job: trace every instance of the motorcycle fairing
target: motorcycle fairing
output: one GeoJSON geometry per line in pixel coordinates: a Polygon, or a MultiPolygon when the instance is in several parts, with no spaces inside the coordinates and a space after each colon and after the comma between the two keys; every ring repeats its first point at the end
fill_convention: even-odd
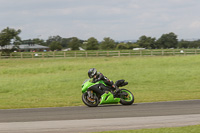
{"type": "Polygon", "coordinates": [[[120,102],[120,98],[114,98],[113,94],[110,92],[106,93],[104,93],[101,97],[100,105],[101,104],[107,104],[116,103],[116,104],[120,102]]]}

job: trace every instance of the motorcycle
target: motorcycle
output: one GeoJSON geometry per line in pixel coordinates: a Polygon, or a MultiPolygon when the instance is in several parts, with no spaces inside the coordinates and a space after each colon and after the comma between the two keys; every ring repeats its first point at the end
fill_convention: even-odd
{"type": "Polygon", "coordinates": [[[123,105],[131,105],[134,101],[134,96],[131,91],[130,91],[126,89],[119,89],[119,87],[122,87],[128,84],[129,83],[124,81],[126,80],[119,80],[115,82],[115,86],[117,87],[116,91],[107,91],[103,90],[103,88],[108,87],[103,81],[104,80],[101,80],[95,83],[92,82],[92,79],[86,79],[82,85],[82,100],[84,104],[90,107],[95,107],[102,104],[116,104],[120,103],[123,105]],[[97,89],[94,89],[95,88],[97,89]]]}

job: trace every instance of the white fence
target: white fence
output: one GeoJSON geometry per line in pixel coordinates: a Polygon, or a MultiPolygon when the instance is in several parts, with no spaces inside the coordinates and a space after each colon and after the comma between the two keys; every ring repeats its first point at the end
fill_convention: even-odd
{"type": "Polygon", "coordinates": [[[2,53],[0,53],[0,59],[9,58],[58,58],[77,57],[112,57],[131,56],[168,56],[187,55],[196,55],[200,54],[200,49],[183,49],[185,50],[177,49],[172,50],[164,49],[162,50],[136,50],[112,51],[72,51],[60,52],[62,51],[54,52],[18,52],[12,53],[9,55],[2,55],[2,53]]]}

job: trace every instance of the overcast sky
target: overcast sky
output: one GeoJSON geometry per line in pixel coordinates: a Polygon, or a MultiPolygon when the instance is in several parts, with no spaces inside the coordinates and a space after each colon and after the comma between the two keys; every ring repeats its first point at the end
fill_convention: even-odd
{"type": "Polygon", "coordinates": [[[173,32],[178,35],[178,39],[200,39],[200,0],[0,0],[0,31],[7,27],[23,30],[20,35],[22,39],[31,39],[35,38],[48,39],[49,36],[54,36],[59,35],[64,38],[75,37],[86,40],[91,37],[95,37],[98,41],[102,41],[104,37],[110,37],[115,40],[130,40],[128,39],[136,40],[143,35],[159,38],[163,34],[173,32]]]}

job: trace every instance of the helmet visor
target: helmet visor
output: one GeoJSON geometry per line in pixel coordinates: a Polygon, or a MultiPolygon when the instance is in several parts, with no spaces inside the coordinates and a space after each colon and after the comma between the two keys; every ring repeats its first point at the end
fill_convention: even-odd
{"type": "Polygon", "coordinates": [[[91,75],[91,79],[92,78],[96,75],[97,71],[95,70],[94,70],[91,75]]]}

